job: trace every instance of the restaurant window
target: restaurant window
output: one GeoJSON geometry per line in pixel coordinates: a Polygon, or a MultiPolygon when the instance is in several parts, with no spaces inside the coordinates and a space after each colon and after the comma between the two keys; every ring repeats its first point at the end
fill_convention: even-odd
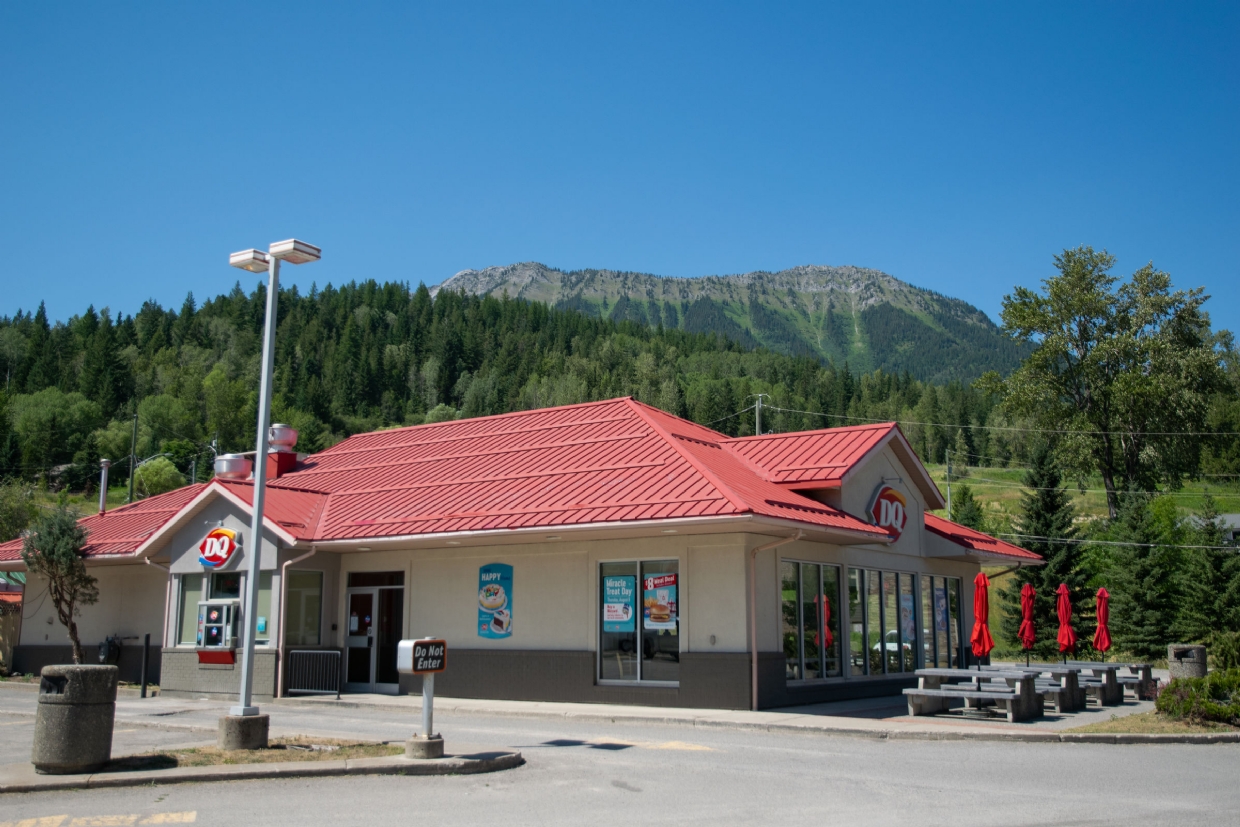
{"type": "Polygon", "coordinates": [[[196,644],[198,609],[198,605],[202,598],[203,583],[205,578],[203,574],[187,574],[180,577],[180,595],[178,616],[179,620],[178,645],[192,646],[196,644]]]}
{"type": "Polygon", "coordinates": [[[285,611],[285,640],[287,645],[320,645],[320,639],[323,581],[323,573],[316,571],[292,571],[288,573],[289,581],[287,587],[287,603],[285,611]]]}
{"type": "Polygon", "coordinates": [[[896,572],[849,568],[848,573],[850,640],[849,673],[854,676],[904,673],[914,671],[917,665],[917,581],[915,575],[896,572]]]}
{"type": "Polygon", "coordinates": [[[600,565],[600,602],[599,679],[603,681],[643,681],[669,683],[679,682],[679,589],[678,560],[640,562],[604,563],[600,565]]]}
{"type": "Polygon", "coordinates": [[[231,599],[241,599],[241,581],[242,575],[238,572],[215,572],[211,574],[210,600],[231,599]]]}
{"type": "Polygon", "coordinates": [[[781,613],[787,680],[810,680],[829,677],[838,677],[841,673],[838,599],[839,595],[839,567],[782,560],[781,565],[781,613]]]}
{"type": "Polygon", "coordinates": [[[958,668],[964,665],[962,650],[960,578],[923,576],[921,578],[921,624],[923,631],[924,665],[945,668],[958,668]]]}

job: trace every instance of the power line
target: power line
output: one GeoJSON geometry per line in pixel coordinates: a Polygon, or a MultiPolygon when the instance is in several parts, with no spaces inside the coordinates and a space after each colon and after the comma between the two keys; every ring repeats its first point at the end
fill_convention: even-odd
{"type": "MultiPolygon", "coordinates": [[[[952,481],[966,484],[971,481],[987,483],[994,486],[1013,488],[1034,491],[1074,491],[1082,493],[1108,493],[1106,489],[1085,489],[1066,486],[1060,487],[1035,487],[1027,486],[1017,482],[996,480],[980,477],[958,477],[952,481]]],[[[1240,497],[1240,493],[1217,492],[1204,492],[1200,493],[1188,492],[1142,492],[1157,494],[1161,496],[1184,497],[1198,497],[1203,496],[1207,493],[1211,496],[1218,498],[1233,498],[1240,497]]],[[[1121,489],[1114,493],[1122,495],[1128,492],[1121,489]]]]}
{"type": "Polygon", "coordinates": [[[708,427],[712,425],[732,418],[740,415],[754,409],[757,406],[750,406],[746,408],[703,425],[703,427],[708,427]]]}
{"type": "Polygon", "coordinates": [[[863,422],[873,424],[891,422],[949,429],[969,429],[992,430],[1012,432],[1098,435],[1115,436],[1240,436],[1240,431],[1199,432],[1195,431],[1156,431],[1152,432],[1102,431],[1071,429],[1051,429],[1005,426],[998,426],[963,424],[951,424],[915,421],[897,418],[875,419],[783,408],[773,406],[765,406],[771,410],[863,422]]]}
{"type": "Polygon", "coordinates": [[[1222,550],[1237,551],[1237,546],[1223,546],[1159,543],[1144,543],[1121,541],[1109,541],[1078,538],[1059,538],[1013,533],[1001,533],[995,532],[995,536],[1016,538],[1046,542],[1118,546],[1143,547],[1158,547],[1192,549],[1222,550]]]}

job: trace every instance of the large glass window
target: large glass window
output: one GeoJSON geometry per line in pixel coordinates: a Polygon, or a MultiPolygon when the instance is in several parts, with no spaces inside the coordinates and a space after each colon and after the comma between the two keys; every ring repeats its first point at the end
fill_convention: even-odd
{"type": "Polygon", "coordinates": [[[839,649],[839,613],[835,605],[839,598],[839,568],[834,566],[783,561],[781,565],[781,602],[782,628],[788,681],[840,676],[839,649]]]}
{"type": "Polygon", "coordinates": [[[785,656],[787,680],[798,680],[802,677],[800,661],[798,594],[798,563],[785,561],[781,565],[781,633],[785,656]]]}
{"type": "Polygon", "coordinates": [[[848,573],[850,635],[850,674],[854,676],[901,673],[915,670],[917,663],[917,577],[910,574],[849,568],[848,573]]]}
{"type": "Polygon", "coordinates": [[[882,674],[884,670],[884,660],[882,640],[883,628],[881,584],[881,578],[879,572],[873,571],[866,571],[867,579],[866,606],[868,638],[868,666],[869,674],[882,674]]]}
{"type": "Polygon", "coordinates": [[[178,645],[192,646],[196,644],[197,634],[198,604],[203,598],[202,594],[204,578],[204,574],[187,574],[180,577],[179,621],[178,645]]]}
{"type": "Polygon", "coordinates": [[[865,573],[862,569],[849,568],[848,573],[850,640],[850,675],[863,675],[867,673],[865,614],[864,598],[865,594],[865,573]]]}
{"type": "Polygon", "coordinates": [[[900,642],[897,574],[892,572],[883,572],[881,576],[883,595],[884,629],[883,645],[886,671],[892,673],[901,671],[903,661],[900,642]]]}
{"type": "Polygon", "coordinates": [[[671,682],[679,681],[679,636],[678,599],[679,595],[678,560],[645,562],[641,563],[643,600],[642,625],[642,663],[639,678],[643,680],[671,682]]]}
{"type": "Polygon", "coordinates": [[[943,668],[964,666],[961,647],[960,578],[922,576],[922,622],[925,663],[943,668]]]}
{"type": "Polygon", "coordinates": [[[259,586],[255,643],[259,645],[269,645],[272,625],[271,621],[272,589],[273,571],[262,571],[259,575],[259,586]]]}
{"type": "Polygon", "coordinates": [[[321,614],[322,608],[323,573],[315,571],[292,571],[288,573],[289,580],[286,593],[287,603],[285,610],[285,641],[287,645],[304,645],[315,646],[320,645],[321,614]]]}
{"type": "Polygon", "coordinates": [[[604,680],[679,682],[679,581],[678,560],[606,563],[600,565],[600,606],[599,679],[604,680]]]}

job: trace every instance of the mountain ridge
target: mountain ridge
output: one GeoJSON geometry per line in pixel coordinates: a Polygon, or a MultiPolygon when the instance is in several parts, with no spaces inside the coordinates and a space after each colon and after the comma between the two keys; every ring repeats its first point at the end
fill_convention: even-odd
{"type": "Polygon", "coordinates": [[[431,290],[447,289],[476,295],[503,294],[606,317],[699,332],[720,332],[748,346],[764,346],[776,352],[808,355],[865,372],[877,369],[904,372],[928,381],[970,381],[989,369],[1009,373],[1030,349],[1012,340],[983,312],[968,302],[912,285],[879,270],[852,266],[802,265],[775,272],[759,271],[724,276],[676,277],[604,269],[560,270],[535,261],[461,271],[431,290]]]}

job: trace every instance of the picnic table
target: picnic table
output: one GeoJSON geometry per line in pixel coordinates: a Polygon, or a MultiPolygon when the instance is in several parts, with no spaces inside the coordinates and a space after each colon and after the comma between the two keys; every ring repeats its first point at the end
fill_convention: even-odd
{"type": "MultiPolygon", "coordinates": [[[[1117,673],[1117,682],[1124,688],[1131,689],[1138,700],[1153,700],[1156,694],[1157,683],[1152,674],[1152,665],[1148,663],[1126,663],[1102,664],[1116,667],[1117,673]],[[1121,674],[1121,670],[1127,669],[1127,674],[1121,674]]],[[[1090,668],[1100,665],[1096,662],[1084,661],[1069,661],[1067,665],[1083,668],[1090,668]]]]}
{"type": "Polygon", "coordinates": [[[990,669],[1002,669],[1019,671],[1035,675],[1035,687],[1044,698],[1054,702],[1056,712],[1063,713],[1085,709],[1087,694],[1080,682],[1081,667],[1053,665],[1049,667],[1041,666],[986,667],[990,669]]]}
{"type": "Polygon", "coordinates": [[[988,669],[982,670],[929,668],[918,670],[914,673],[919,683],[918,687],[902,690],[908,699],[910,716],[923,716],[948,711],[950,701],[954,699],[963,700],[966,708],[982,709],[987,703],[1004,708],[1008,722],[1016,722],[1042,716],[1044,707],[1043,696],[1037,691],[1035,675],[1025,671],[988,669]]]}

